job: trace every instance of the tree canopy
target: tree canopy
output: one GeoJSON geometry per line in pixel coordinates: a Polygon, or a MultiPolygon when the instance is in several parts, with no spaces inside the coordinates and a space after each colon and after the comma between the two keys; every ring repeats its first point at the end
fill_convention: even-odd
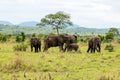
{"type": "Polygon", "coordinates": [[[65,13],[61,11],[58,12],[54,14],[49,14],[45,16],[45,17],[41,19],[41,23],[39,24],[46,26],[44,25],[51,26],[53,27],[54,30],[55,28],[57,31],[58,36],[59,34],[59,29],[62,29],[70,25],[72,25],[72,22],[70,20],[70,15],[65,13]]]}
{"type": "Polygon", "coordinates": [[[114,36],[119,35],[119,32],[117,28],[110,28],[108,32],[109,33],[113,33],[114,36]]]}

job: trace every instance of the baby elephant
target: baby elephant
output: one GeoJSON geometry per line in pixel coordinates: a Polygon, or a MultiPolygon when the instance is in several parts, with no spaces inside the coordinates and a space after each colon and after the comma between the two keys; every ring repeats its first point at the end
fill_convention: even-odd
{"type": "Polygon", "coordinates": [[[72,51],[73,50],[77,51],[79,47],[77,43],[72,43],[68,45],[67,46],[67,51],[72,51]]]}

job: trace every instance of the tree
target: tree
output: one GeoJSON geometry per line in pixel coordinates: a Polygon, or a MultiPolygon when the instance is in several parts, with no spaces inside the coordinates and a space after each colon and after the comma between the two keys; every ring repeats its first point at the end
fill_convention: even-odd
{"type": "Polygon", "coordinates": [[[21,32],[22,40],[24,42],[26,37],[24,32],[21,32]]]}
{"type": "Polygon", "coordinates": [[[119,35],[119,32],[117,28],[110,28],[108,32],[109,33],[113,33],[115,37],[116,36],[119,35]]]}
{"type": "Polygon", "coordinates": [[[105,38],[108,39],[109,39],[113,40],[114,38],[114,34],[112,32],[108,32],[108,34],[107,32],[105,38]]]}
{"type": "Polygon", "coordinates": [[[58,12],[54,14],[49,14],[45,16],[45,17],[41,19],[41,23],[39,24],[46,26],[44,25],[51,26],[54,28],[52,29],[56,29],[58,36],[59,34],[59,29],[61,29],[67,27],[68,25],[72,25],[72,22],[70,20],[70,15],[65,13],[61,11],[58,12]]]}

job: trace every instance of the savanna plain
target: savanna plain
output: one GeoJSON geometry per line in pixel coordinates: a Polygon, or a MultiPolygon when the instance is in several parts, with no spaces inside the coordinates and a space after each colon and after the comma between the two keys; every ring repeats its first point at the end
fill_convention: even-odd
{"type": "Polygon", "coordinates": [[[13,46],[20,44],[13,41],[4,42],[3,44],[1,41],[0,46],[0,80],[120,80],[120,44],[119,44],[115,42],[110,43],[114,46],[114,51],[112,52],[110,52],[106,50],[104,50],[105,46],[109,43],[102,43],[101,45],[101,49],[102,49],[100,53],[96,52],[97,53],[88,53],[86,52],[87,48],[87,43],[82,42],[78,42],[79,48],[80,49],[76,52],[72,51],[73,52],[60,52],[58,47],[53,47],[48,50],[48,52],[43,52],[43,40],[42,43],[42,51],[37,53],[33,52],[31,52],[29,42],[29,40],[28,39],[25,43],[29,46],[28,47],[26,51],[14,51],[13,46]]]}

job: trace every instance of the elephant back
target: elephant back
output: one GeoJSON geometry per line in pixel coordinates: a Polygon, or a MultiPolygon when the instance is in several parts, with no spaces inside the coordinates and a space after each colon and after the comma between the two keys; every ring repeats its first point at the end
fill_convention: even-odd
{"type": "Polygon", "coordinates": [[[58,46],[58,36],[56,35],[48,35],[44,40],[44,44],[50,46],[58,46]]]}

